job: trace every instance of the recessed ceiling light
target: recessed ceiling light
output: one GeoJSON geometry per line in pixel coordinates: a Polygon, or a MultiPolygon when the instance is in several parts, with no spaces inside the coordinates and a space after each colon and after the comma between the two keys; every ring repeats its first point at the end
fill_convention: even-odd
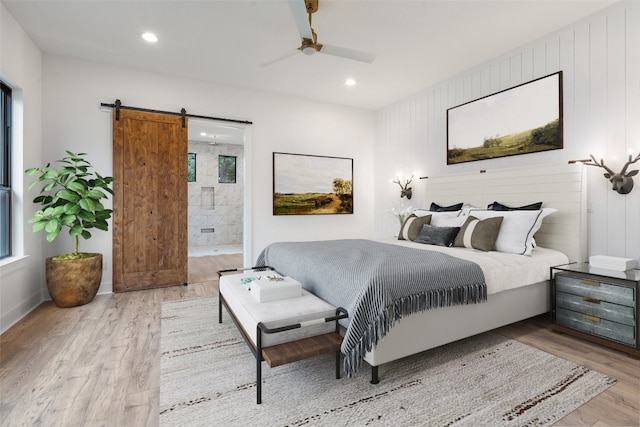
{"type": "Polygon", "coordinates": [[[200,135],[201,136],[206,136],[206,133],[205,132],[201,132],[200,135]]]}
{"type": "Polygon", "coordinates": [[[356,80],[351,78],[350,78],[345,81],[345,85],[350,86],[354,86],[356,84],[356,80]]]}
{"type": "Polygon", "coordinates": [[[156,35],[150,32],[146,32],[142,34],[142,38],[146,41],[152,43],[154,43],[158,41],[158,39],[156,35]]]}

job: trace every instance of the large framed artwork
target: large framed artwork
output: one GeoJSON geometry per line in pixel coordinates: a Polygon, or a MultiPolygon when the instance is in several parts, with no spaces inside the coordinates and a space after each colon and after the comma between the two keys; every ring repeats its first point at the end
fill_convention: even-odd
{"type": "Polygon", "coordinates": [[[563,149],[562,78],[562,70],[532,81],[447,109],[447,165],[558,149],[563,149]]]}
{"type": "Polygon", "coordinates": [[[336,157],[273,152],[273,215],[339,214],[353,214],[353,159],[336,157]]]}

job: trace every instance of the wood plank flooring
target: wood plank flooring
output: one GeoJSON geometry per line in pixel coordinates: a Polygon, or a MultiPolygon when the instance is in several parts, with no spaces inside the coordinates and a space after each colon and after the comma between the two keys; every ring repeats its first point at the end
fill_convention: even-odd
{"type": "MultiPolygon", "coordinates": [[[[242,266],[241,254],[189,258],[189,285],[100,296],[88,305],[71,309],[60,309],[47,301],[0,337],[0,425],[5,426],[158,426],[160,356],[160,326],[161,304],[165,301],[217,295],[217,270],[242,266]]],[[[616,351],[568,336],[550,332],[546,317],[538,317],[499,329],[500,333],[558,356],[586,366],[618,379],[618,383],[560,421],[558,425],[623,426],[640,426],[640,362],[616,351]]]]}

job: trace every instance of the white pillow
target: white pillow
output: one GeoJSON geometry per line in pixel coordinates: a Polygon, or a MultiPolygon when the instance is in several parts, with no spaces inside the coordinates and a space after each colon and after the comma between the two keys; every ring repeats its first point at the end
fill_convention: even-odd
{"type": "Polygon", "coordinates": [[[467,217],[460,215],[461,211],[456,211],[454,212],[431,212],[431,220],[430,224],[437,227],[461,227],[464,223],[466,221],[467,217]]]}
{"type": "Polygon", "coordinates": [[[471,211],[482,209],[480,208],[467,203],[465,203],[462,208],[460,215],[463,216],[468,217],[471,211]]]}
{"type": "Polygon", "coordinates": [[[435,211],[431,211],[427,209],[415,209],[412,213],[419,217],[436,214],[434,215],[439,216],[456,217],[460,215],[462,211],[461,210],[453,211],[443,211],[439,212],[435,211]]]}
{"type": "MultiPolygon", "coordinates": [[[[500,252],[504,252],[527,255],[530,255],[535,244],[534,235],[540,228],[545,217],[557,211],[556,209],[548,208],[544,208],[540,210],[524,211],[504,211],[482,210],[474,210],[471,214],[480,220],[492,217],[500,216],[504,217],[495,245],[496,250],[500,252]]],[[[431,223],[433,225],[433,217],[431,223]]]]}

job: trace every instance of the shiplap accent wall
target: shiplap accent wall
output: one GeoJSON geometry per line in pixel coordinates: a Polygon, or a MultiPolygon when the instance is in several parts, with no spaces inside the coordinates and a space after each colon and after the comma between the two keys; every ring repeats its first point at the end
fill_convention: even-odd
{"type": "Polygon", "coordinates": [[[532,200],[545,200],[545,208],[556,209],[556,212],[544,219],[542,226],[535,236],[536,243],[544,247],[559,250],[566,254],[571,262],[583,262],[587,260],[586,251],[586,185],[584,181],[585,169],[564,163],[558,163],[547,165],[521,166],[489,169],[484,173],[471,172],[430,177],[422,183],[427,193],[445,205],[450,205],[462,200],[473,206],[486,206],[494,201],[499,200],[508,205],[517,206],[526,204],[532,200]]]}
{"type": "MultiPolygon", "coordinates": [[[[397,220],[386,212],[392,207],[406,206],[427,207],[432,200],[417,176],[439,176],[457,173],[536,164],[565,163],[569,160],[588,158],[588,154],[603,155],[606,164],[615,170],[620,170],[630,149],[637,154],[640,150],[640,1],[622,1],[598,13],[539,40],[534,41],[500,57],[492,59],[474,68],[377,112],[374,157],[376,176],[376,201],[375,224],[380,236],[388,236],[397,231],[397,220]],[[559,71],[563,71],[564,149],[446,166],[446,109],[559,71]],[[417,174],[411,184],[414,196],[411,200],[399,199],[399,185],[390,183],[398,174],[410,176],[413,171],[417,174]]],[[[611,190],[611,184],[603,177],[601,168],[588,167],[588,249],[590,255],[601,254],[640,258],[640,175],[636,177],[636,187],[629,195],[621,195],[611,190]]],[[[633,166],[640,168],[640,161],[633,166]]]]}

